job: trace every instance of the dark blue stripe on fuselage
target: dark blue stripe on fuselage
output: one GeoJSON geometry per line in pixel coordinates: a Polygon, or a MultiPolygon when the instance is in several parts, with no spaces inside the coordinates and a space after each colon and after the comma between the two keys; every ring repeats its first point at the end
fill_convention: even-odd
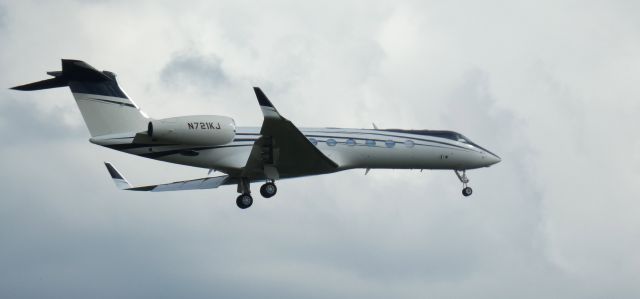
{"type": "MultiPolygon", "coordinates": [[[[239,133],[235,135],[246,136],[257,136],[254,138],[238,138],[233,140],[233,142],[253,142],[248,144],[232,144],[217,146],[211,146],[187,147],[176,149],[157,151],[146,153],[136,154],[138,155],[151,158],[156,158],[183,153],[187,151],[198,151],[221,148],[234,147],[253,146],[253,143],[259,139],[261,135],[256,133],[239,133]]],[[[420,138],[416,138],[413,136],[404,136],[388,134],[384,134],[365,132],[347,132],[330,132],[336,134],[352,134],[373,135],[406,139],[435,143],[439,145],[415,143],[416,146],[426,146],[452,149],[441,145],[453,147],[464,150],[471,151],[475,150],[456,145],[443,142],[420,138]]],[[[150,148],[161,146],[180,146],[177,144],[136,144],[126,143],[128,144],[104,145],[107,147],[118,150],[129,150],[149,147],[150,148]]],[[[311,138],[318,138],[349,139],[366,141],[367,140],[372,140],[383,143],[388,140],[382,139],[373,139],[351,136],[319,135],[310,133],[304,137],[311,138]]],[[[371,146],[366,144],[362,143],[355,146],[371,146]]],[[[474,144],[473,145],[490,153],[490,152],[474,144]]],[[[385,146],[376,146],[374,147],[389,148],[385,146]]],[[[317,140],[320,142],[326,142],[326,140],[317,140]]],[[[346,142],[337,142],[341,144],[346,144],[346,142]]],[[[323,133],[321,132],[312,132],[315,133],[323,133]]]]}
{"type": "Polygon", "coordinates": [[[192,151],[193,152],[198,152],[204,150],[223,148],[238,147],[249,146],[253,146],[253,144],[245,144],[243,145],[229,145],[217,146],[201,147],[197,147],[177,149],[157,152],[153,152],[141,154],[136,154],[144,157],[153,158],[158,158],[176,154],[180,154],[186,152],[192,151]]]}
{"type": "MultiPolygon", "coordinates": [[[[416,140],[435,143],[445,145],[462,149],[467,150],[474,150],[462,146],[446,142],[429,139],[420,138],[414,135],[408,134],[409,136],[390,134],[386,134],[367,132],[341,131],[343,132],[329,131],[308,131],[302,133],[307,137],[335,138],[344,139],[367,140],[367,138],[348,136],[322,135],[317,135],[318,133],[333,134],[347,134],[352,135],[356,134],[367,135],[371,135],[389,137],[393,137],[401,139],[407,139],[416,140]]],[[[238,133],[235,135],[242,135],[246,136],[251,135],[260,136],[260,133],[238,133]]],[[[381,141],[383,142],[387,140],[377,139],[372,140],[381,141]]]]}
{"type": "MultiPolygon", "coordinates": [[[[357,134],[364,135],[369,135],[389,137],[393,137],[401,139],[408,139],[439,144],[454,147],[460,149],[471,151],[476,151],[473,149],[454,144],[442,141],[439,141],[417,137],[415,135],[407,134],[411,136],[409,136],[390,134],[375,133],[369,132],[347,131],[338,132],[334,131],[308,131],[306,132],[302,132],[307,138],[311,137],[322,138],[346,139],[363,140],[374,140],[383,142],[387,140],[377,139],[370,139],[359,137],[355,137],[351,135],[355,135],[357,134]],[[317,135],[322,133],[329,134],[347,134],[351,136],[321,135],[317,135]]],[[[260,136],[260,133],[238,133],[235,135],[250,136],[260,136]]],[[[423,146],[427,146],[445,148],[441,146],[431,145],[426,145],[422,144],[423,146]]]]}

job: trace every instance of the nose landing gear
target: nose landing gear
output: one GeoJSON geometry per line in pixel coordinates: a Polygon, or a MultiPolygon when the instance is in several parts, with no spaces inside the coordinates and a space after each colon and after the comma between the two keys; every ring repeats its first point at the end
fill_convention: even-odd
{"type": "Polygon", "coordinates": [[[454,171],[456,175],[463,184],[462,194],[466,197],[470,196],[473,192],[472,188],[467,186],[468,182],[469,184],[469,180],[466,174],[466,170],[461,170],[463,171],[458,170],[454,170],[454,171]]]}

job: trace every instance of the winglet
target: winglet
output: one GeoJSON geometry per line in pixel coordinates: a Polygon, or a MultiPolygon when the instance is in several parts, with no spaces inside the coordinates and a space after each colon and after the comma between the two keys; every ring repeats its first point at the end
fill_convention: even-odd
{"type": "Polygon", "coordinates": [[[257,97],[260,106],[263,106],[275,108],[268,98],[267,97],[259,87],[254,87],[254,91],[257,97]]]}
{"type": "Polygon", "coordinates": [[[275,107],[260,88],[258,87],[254,87],[254,91],[256,95],[258,102],[261,107],[261,109],[265,118],[279,118],[281,117],[275,107]]]}
{"type": "Polygon", "coordinates": [[[119,189],[124,190],[128,189],[132,187],[126,179],[117,171],[113,165],[108,162],[105,162],[105,165],[114,182],[119,189]]]}

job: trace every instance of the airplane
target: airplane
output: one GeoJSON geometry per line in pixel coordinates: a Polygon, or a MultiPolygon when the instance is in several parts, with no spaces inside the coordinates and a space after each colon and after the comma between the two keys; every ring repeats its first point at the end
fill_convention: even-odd
{"type": "Polygon", "coordinates": [[[210,189],[225,185],[236,185],[239,195],[236,199],[237,206],[244,210],[253,204],[250,187],[251,183],[262,182],[259,193],[266,198],[272,197],[277,193],[276,180],[333,173],[351,169],[365,169],[365,175],[372,169],[420,169],[453,170],[463,186],[462,196],[470,196],[472,192],[466,170],[488,167],[501,161],[500,157],[457,132],[440,130],[379,129],[374,125],[373,129],[315,128],[299,128],[282,116],[260,88],[253,88],[264,117],[261,127],[237,127],[232,117],[216,115],[195,115],[156,119],[148,117],[118,85],[115,73],[108,71],[100,71],[80,60],[62,59],[62,71],[47,72],[52,78],[10,88],[15,90],[30,91],[62,87],[69,87],[91,135],[90,142],[104,147],[147,158],[184,165],[209,169],[209,174],[204,178],[145,186],[133,186],[111,163],[105,162],[107,170],[118,188],[123,190],[161,192],[166,191],[210,189]],[[212,171],[219,171],[226,175],[210,177],[212,171]]]}

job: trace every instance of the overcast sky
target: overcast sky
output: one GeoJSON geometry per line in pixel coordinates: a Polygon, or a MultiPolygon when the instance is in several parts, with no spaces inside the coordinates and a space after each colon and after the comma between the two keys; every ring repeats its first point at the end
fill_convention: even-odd
{"type": "Polygon", "coordinates": [[[174,1],[0,1],[0,182],[0,297],[5,298],[636,298],[640,297],[640,202],[637,190],[640,177],[640,100],[640,1],[174,1]],[[251,209],[241,210],[235,206],[236,188],[172,193],[129,193],[116,190],[101,162],[111,161],[135,184],[157,183],[204,176],[208,171],[129,156],[88,143],[88,132],[68,88],[26,93],[6,88],[46,78],[45,72],[60,70],[60,58],[83,59],[95,67],[116,72],[121,86],[147,114],[155,118],[192,114],[221,114],[233,117],[239,126],[259,126],[262,117],[251,87],[260,85],[282,114],[299,126],[370,127],[456,130],[500,155],[503,161],[493,167],[469,172],[475,195],[463,199],[459,181],[451,171],[372,170],[367,176],[360,170],[279,182],[279,195],[268,200],[257,197],[251,209]]]}

